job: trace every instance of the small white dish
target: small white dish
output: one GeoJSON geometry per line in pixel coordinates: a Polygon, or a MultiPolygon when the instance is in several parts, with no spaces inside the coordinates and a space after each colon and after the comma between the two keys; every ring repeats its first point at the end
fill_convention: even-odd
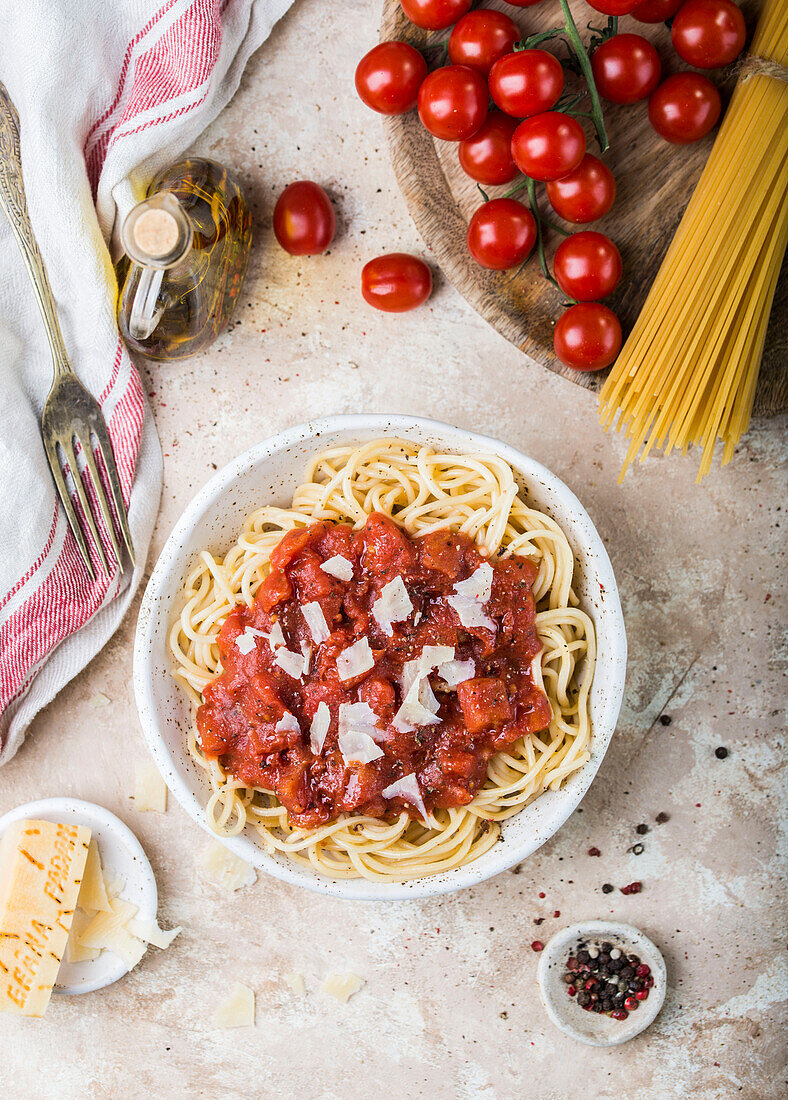
{"type": "MultiPolygon", "coordinates": [[[[0,818],[0,838],[11,823],[25,819],[30,819],[88,826],[97,842],[105,871],[124,880],[121,897],[138,907],[140,919],[155,921],[158,907],[157,885],[150,863],[138,840],[127,826],[112,813],[98,805],[73,798],[54,797],[28,803],[15,808],[0,818]]],[[[91,992],[112,984],[127,973],[127,968],[121,959],[105,949],[96,959],[77,963],[62,962],[53,992],[60,994],[78,994],[91,992]]]]}
{"type": "Polygon", "coordinates": [[[619,1045],[643,1032],[655,1019],[662,1007],[667,989],[667,972],[663,956],[657,947],[643,932],[628,924],[612,921],[590,920],[572,925],[555,934],[545,947],[541,955],[538,968],[538,981],[544,1006],[552,1022],[570,1037],[589,1045],[604,1047],[619,1045]],[[563,978],[566,961],[581,941],[608,942],[627,954],[634,953],[650,967],[654,983],[649,995],[625,1021],[616,1020],[604,1014],[584,1011],[568,993],[563,978]]]}
{"type": "Polygon", "coordinates": [[[597,639],[597,662],[589,699],[592,727],[591,759],[557,791],[548,790],[505,823],[499,842],[475,861],[439,874],[402,883],[328,878],[277,853],[268,853],[249,825],[240,835],[219,838],[231,851],[265,873],[301,887],[351,900],[397,900],[433,896],[475,885],[515,865],[544,844],[568,818],[584,796],[598,770],[615,729],[623,694],[626,666],[626,635],[616,582],[608,555],[589,515],[571,490],[545,467],[505,443],[435,421],[400,415],[362,415],[330,417],[294,427],[254,446],[214,475],[187,507],[166,542],[142,600],[135,639],[134,688],[142,729],[151,753],[169,789],[191,817],[209,833],[204,810],[211,792],[204,773],[188,755],[187,740],[192,723],[189,700],[174,678],[168,640],[173,620],[181,608],[183,584],[203,547],[222,555],[234,542],[246,516],[264,503],[288,507],[310,459],[330,446],[357,445],[384,436],[403,437],[443,452],[493,454],[511,465],[533,507],[545,511],[562,526],[575,553],[575,587],[581,606],[594,620],[597,639]]]}

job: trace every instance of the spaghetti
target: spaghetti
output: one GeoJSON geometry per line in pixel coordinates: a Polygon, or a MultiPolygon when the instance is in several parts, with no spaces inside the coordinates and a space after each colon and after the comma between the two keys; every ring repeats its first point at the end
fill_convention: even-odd
{"type": "Polygon", "coordinates": [[[686,452],[692,444],[702,448],[698,482],[709,472],[717,439],[723,443],[722,465],[728,463],[750,419],[772,301],[788,236],[788,5],[782,0],[766,0],[750,50],[708,161],[633,330],[600,393],[600,415],[605,428],[625,429],[630,442],[620,479],[639,452],[641,462],[653,447],[686,452]]]}
{"type": "Polygon", "coordinates": [[[213,830],[232,836],[248,825],[254,826],[268,852],[278,852],[329,877],[398,881],[435,874],[468,863],[492,847],[500,834],[500,824],[547,788],[557,789],[588,760],[590,743],[589,696],[595,661],[594,625],[580,607],[571,586],[575,560],[565,534],[551,518],[525,504],[510,466],[492,455],[443,455],[403,440],[381,439],[356,447],[337,447],[319,455],[308,465],[305,482],[296,489],[290,510],[266,505],[248,517],[238,540],[221,561],[205,550],[186,584],[183,607],[169,634],[176,678],[185,687],[196,710],[204,701],[203,692],[222,672],[217,636],[223,624],[239,603],[250,607],[269,570],[269,558],[285,534],[323,520],[363,528],[372,512],[389,516],[412,538],[445,528],[467,534],[483,555],[527,556],[535,565],[536,629],[543,648],[532,669],[537,686],[547,695],[553,714],[547,729],[526,735],[488,759],[486,780],[469,805],[433,810],[426,822],[402,812],[392,821],[350,812],[311,830],[291,824],[286,809],[271,791],[244,784],[203,753],[195,727],[189,736],[188,749],[207,777],[213,790],[205,812],[213,830]]]}

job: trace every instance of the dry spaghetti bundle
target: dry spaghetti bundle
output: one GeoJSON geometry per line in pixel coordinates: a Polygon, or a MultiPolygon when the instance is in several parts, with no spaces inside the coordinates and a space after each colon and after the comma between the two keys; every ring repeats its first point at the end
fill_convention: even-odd
{"type": "Polygon", "coordinates": [[[788,4],[785,0],[766,0],[751,47],[713,149],[635,326],[600,394],[602,423],[607,431],[614,423],[631,441],[619,481],[642,447],[641,462],[654,445],[669,452],[678,446],[685,454],[691,444],[703,447],[698,482],[709,471],[717,439],[724,443],[722,463],[727,463],[749,423],[771,305],[788,236],[788,4]]]}

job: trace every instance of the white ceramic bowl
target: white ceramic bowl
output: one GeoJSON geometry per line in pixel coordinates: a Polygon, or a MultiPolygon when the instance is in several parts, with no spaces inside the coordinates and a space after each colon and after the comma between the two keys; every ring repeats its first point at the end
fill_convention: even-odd
{"type": "Polygon", "coordinates": [[[590,699],[592,733],[591,760],[558,791],[547,791],[504,824],[502,838],[492,849],[467,866],[404,884],[374,883],[362,879],[334,880],[264,851],[252,830],[224,842],[232,851],[268,874],[308,889],[350,899],[402,899],[431,896],[474,885],[513,866],[539,848],[561,826],[582,799],[600,765],[616,725],[624,687],[626,660],[626,636],[617,588],[608,555],[590,519],[573,493],[544,467],[506,444],[434,421],[403,416],[359,415],[331,417],[295,427],[255,446],[218,472],[191,502],[175,526],[154,569],[141,605],[135,642],[134,683],[141,724],[151,752],[170,790],[190,815],[207,830],[203,809],[209,794],[203,775],[187,754],[186,737],[190,722],[189,703],[170,673],[171,663],[167,646],[168,631],[177,612],[183,583],[201,548],[222,554],[235,540],[245,517],[264,503],[288,506],[310,457],[333,445],[366,442],[382,436],[399,436],[449,452],[487,452],[506,460],[520,477],[531,504],[552,516],[565,530],[576,557],[575,587],[582,606],[591,616],[596,626],[598,658],[590,699]]]}

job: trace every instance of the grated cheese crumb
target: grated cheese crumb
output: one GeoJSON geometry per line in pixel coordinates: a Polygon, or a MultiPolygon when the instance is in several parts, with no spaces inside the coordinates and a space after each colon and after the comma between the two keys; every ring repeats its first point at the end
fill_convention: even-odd
{"type": "Polygon", "coordinates": [[[347,973],[341,974],[331,973],[326,976],[321,988],[324,993],[345,1004],[350,998],[362,988],[365,983],[364,979],[353,973],[347,973]]]}
{"type": "Polygon", "coordinates": [[[218,841],[212,841],[198,856],[198,865],[204,878],[225,890],[233,892],[255,883],[257,877],[255,869],[248,863],[234,854],[218,841]]]}
{"type": "Polygon", "coordinates": [[[234,983],[228,995],[216,1007],[213,1014],[213,1023],[216,1028],[225,1029],[241,1027],[253,1027],[255,1020],[255,995],[253,990],[247,986],[240,983],[234,983]]]}
{"type": "Polygon", "coordinates": [[[304,996],[306,992],[305,980],[303,974],[296,972],[288,972],[283,975],[283,979],[286,985],[298,996],[304,996]]]}
{"type": "Polygon", "coordinates": [[[150,812],[165,813],[167,808],[167,787],[160,773],[154,764],[147,762],[135,765],[135,785],[133,798],[136,809],[141,812],[150,812]]]}

